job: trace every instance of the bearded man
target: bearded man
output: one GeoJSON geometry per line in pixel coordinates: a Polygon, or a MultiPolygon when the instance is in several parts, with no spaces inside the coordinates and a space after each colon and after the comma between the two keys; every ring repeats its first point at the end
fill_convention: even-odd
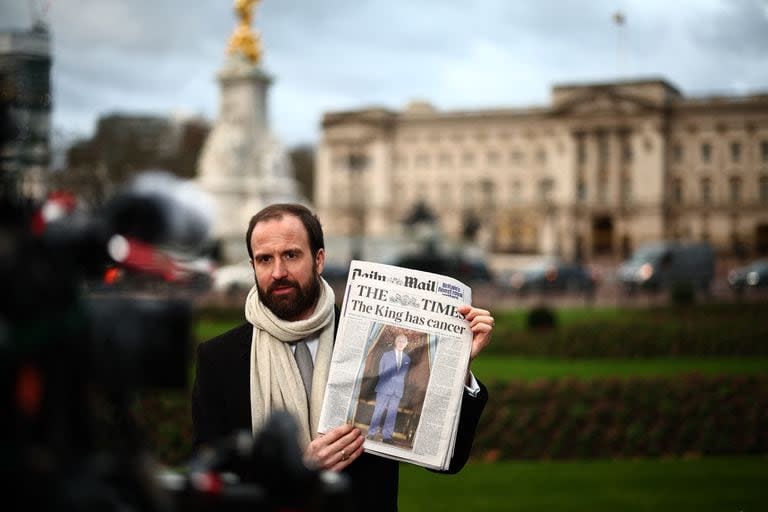
{"type": "MultiPolygon", "coordinates": [[[[288,411],[296,420],[305,463],[310,467],[345,472],[352,486],[353,510],[397,510],[399,462],[363,452],[364,435],[351,424],[340,425],[324,434],[318,434],[317,427],[329,371],[338,315],[333,290],[321,276],[325,260],[324,238],[320,222],[310,210],[298,204],[276,204],[265,208],[251,218],[246,235],[246,245],[255,276],[255,284],[245,300],[246,323],[199,345],[192,401],[194,443],[196,447],[216,441],[245,428],[256,434],[273,411],[288,411]]],[[[456,473],[464,466],[469,456],[476,426],[487,399],[487,390],[468,371],[455,450],[448,473],[456,473]]],[[[490,342],[493,319],[488,311],[466,305],[460,308],[473,333],[471,360],[490,342]]]]}

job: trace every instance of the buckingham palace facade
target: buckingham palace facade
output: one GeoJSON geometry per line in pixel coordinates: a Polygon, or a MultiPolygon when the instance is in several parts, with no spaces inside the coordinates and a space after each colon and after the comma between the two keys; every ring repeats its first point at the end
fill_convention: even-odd
{"type": "Polygon", "coordinates": [[[317,150],[314,202],[329,234],[381,236],[401,230],[402,220],[419,207],[433,213],[444,236],[456,240],[472,236],[490,252],[548,254],[568,259],[621,258],[643,243],[665,239],[710,241],[720,253],[748,256],[768,254],[768,92],[743,96],[687,97],[663,79],[555,85],[548,106],[517,109],[489,109],[466,111],[439,111],[426,102],[413,102],[401,111],[379,108],[325,113],[322,122],[322,137],[317,150]]]}

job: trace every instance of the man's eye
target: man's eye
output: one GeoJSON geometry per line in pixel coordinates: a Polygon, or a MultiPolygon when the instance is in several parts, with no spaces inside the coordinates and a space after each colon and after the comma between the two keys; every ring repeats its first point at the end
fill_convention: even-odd
{"type": "Polygon", "coordinates": [[[270,257],[268,256],[260,256],[262,257],[258,257],[257,260],[260,263],[267,263],[270,259],[270,257]]]}
{"type": "Polygon", "coordinates": [[[297,256],[298,255],[294,252],[289,252],[286,254],[286,258],[289,259],[295,259],[297,256]]]}

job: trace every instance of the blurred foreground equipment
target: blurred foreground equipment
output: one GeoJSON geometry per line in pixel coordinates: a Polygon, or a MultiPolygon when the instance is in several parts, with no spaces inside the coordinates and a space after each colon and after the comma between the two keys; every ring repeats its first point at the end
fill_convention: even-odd
{"type": "Polygon", "coordinates": [[[189,302],[130,296],[86,296],[84,282],[102,276],[106,268],[128,258],[131,250],[164,246],[191,247],[203,239],[198,218],[179,216],[178,204],[160,194],[143,194],[127,191],[108,201],[103,209],[90,216],[77,210],[74,199],[64,194],[54,195],[41,206],[19,197],[0,197],[0,278],[4,285],[0,314],[1,444],[0,477],[10,492],[5,495],[6,510],[49,510],[85,511],[95,510],[170,511],[179,509],[216,510],[325,510],[326,504],[342,511],[344,482],[304,468],[296,439],[285,419],[276,418],[244,452],[242,440],[213,448],[213,457],[202,454],[192,459],[189,471],[179,472],[175,478],[161,478],[160,466],[147,450],[132,410],[137,391],[162,389],[183,390],[187,387],[192,320],[189,302]],[[294,486],[293,478],[312,485],[294,486]]]}
{"type": "Polygon", "coordinates": [[[320,511],[351,512],[349,480],[342,474],[310,469],[303,464],[303,455],[297,442],[298,428],[292,417],[287,412],[279,411],[272,415],[255,439],[249,431],[236,432],[212,446],[205,446],[198,451],[183,471],[159,473],[164,487],[173,491],[176,497],[175,501],[181,510],[193,512],[206,512],[240,510],[252,512],[256,510],[285,511],[320,511]]]}
{"type": "Polygon", "coordinates": [[[11,485],[11,501],[26,509],[107,510],[130,507],[135,510],[162,510],[171,505],[152,484],[151,457],[146,453],[130,407],[135,392],[141,389],[185,389],[191,330],[191,306],[185,302],[123,297],[92,299],[82,294],[83,282],[91,275],[99,275],[111,261],[107,249],[110,240],[119,235],[118,226],[132,235],[167,239],[171,232],[164,227],[162,198],[149,201],[121,196],[96,215],[87,215],[76,210],[74,198],[58,193],[40,205],[19,197],[3,197],[0,203],[0,278],[4,284],[0,314],[0,374],[2,378],[3,444],[2,478],[11,485]],[[158,219],[144,227],[130,222],[132,216],[147,218],[147,212],[157,212],[158,219]]]}

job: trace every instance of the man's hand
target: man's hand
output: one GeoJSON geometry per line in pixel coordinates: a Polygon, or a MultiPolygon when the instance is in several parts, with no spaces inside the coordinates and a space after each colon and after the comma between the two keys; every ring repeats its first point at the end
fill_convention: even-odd
{"type": "Polygon", "coordinates": [[[364,438],[360,430],[347,423],[335,428],[313,440],[306,449],[304,456],[304,461],[307,466],[315,468],[336,471],[341,471],[359,457],[363,452],[363,446],[364,438]]]}
{"type": "Polygon", "coordinates": [[[468,305],[463,305],[458,308],[458,310],[470,324],[471,333],[473,333],[472,346],[470,357],[470,362],[490,343],[492,330],[494,326],[495,322],[489,311],[472,307],[468,305]]]}

